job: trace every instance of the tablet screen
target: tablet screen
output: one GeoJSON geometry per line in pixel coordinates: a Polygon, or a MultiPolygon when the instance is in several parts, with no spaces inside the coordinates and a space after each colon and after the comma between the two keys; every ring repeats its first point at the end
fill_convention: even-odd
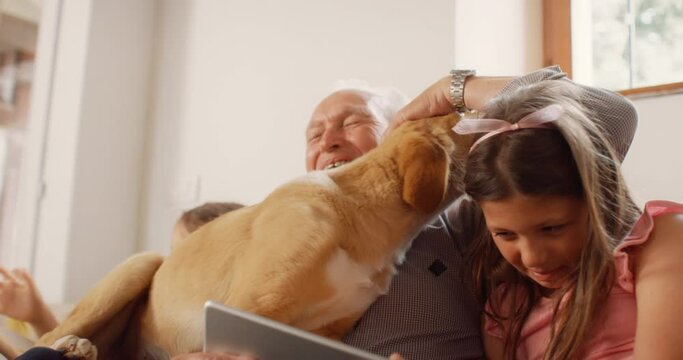
{"type": "Polygon", "coordinates": [[[205,305],[205,328],[204,351],[209,352],[225,352],[251,355],[261,360],[301,360],[305,359],[316,360],[381,360],[386,358],[349,346],[340,342],[329,339],[259,316],[214,302],[208,301],[205,305]]]}

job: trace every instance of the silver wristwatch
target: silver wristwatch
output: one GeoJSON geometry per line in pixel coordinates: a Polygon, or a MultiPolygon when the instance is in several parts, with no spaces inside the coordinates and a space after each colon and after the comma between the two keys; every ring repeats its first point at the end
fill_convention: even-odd
{"type": "Polygon", "coordinates": [[[451,70],[450,73],[451,77],[450,92],[451,102],[454,110],[459,113],[464,113],[470,110],[465,106],[464,95],[464,90],[465,82],[467,77],[476,75],[476,70],[451,70]]]}

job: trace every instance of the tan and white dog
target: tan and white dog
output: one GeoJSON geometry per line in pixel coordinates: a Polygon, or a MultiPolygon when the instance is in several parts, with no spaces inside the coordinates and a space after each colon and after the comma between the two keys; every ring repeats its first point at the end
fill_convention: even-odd
{"type": "MultiPolygon", "coordinates": [[[[97,346],[100,359],[166,358],[177,354],[201,351],[203,335],[203,304],[211,299],[289,324],[330,338],[339,339],[347,332],[376,298],[388,291],[392,277],[416,234],[460,194],[464,162],[472,138],[456,135],[452,130],[458,119],[455,115],[408,122],[392,132],[377,148],[352,162],[336,169],[314,172],[279,187],[261,203],[223,215],[193,233],[165,259],[150,253],[136,255],[116,268],[94,287],[60,326],[40,339],[38,344],[51,345],[68,334],[88,339],[97,346]]],[[[69,347],[77,351],[89,351],[78,338],[67,338],[61,347],[69,347]]],[[[94,358],[94,352],[82,357],[94,358]]]]}

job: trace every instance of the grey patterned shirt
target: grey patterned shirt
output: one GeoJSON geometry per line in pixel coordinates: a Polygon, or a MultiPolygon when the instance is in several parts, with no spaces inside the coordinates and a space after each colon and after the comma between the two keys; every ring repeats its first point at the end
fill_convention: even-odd
{"type": "MultiPolygon", "coordinates": [[[[343,341],[351,345],[385,356],[395,352],[401,353],[406,359],[473,359],[484,358],[480,334],[480,315],[473,299],[457,276],[462,257],[461,251],[472,236],[467,231],[474,228],[473,222],[481,220],[468,210],[467,201],[456,201],[448,212],[448,218],[444,215],[440,216],[435,223],[425,228],[415,239],[387,294],[377,299],[343,341]]],[[[608,91],[579,85],[584,90],[581,102],[595,113],[595,118],[603,127],[608,138],[623,159],[632,141],[637,123],[637,114],[632,104],[620,95],[608,91]]],[[[569,81],[560,68],[555,66],[539,70],[516,79],[503,89],[500,93],[508,93],[520,87],[542,81],[569,81]]]]}

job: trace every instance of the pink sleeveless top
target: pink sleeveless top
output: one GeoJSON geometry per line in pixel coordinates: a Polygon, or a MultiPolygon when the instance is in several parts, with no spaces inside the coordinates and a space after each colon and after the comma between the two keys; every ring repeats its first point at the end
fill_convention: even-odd
{"type": "MultiPolygon", "coordinates": [[[[634,280],[634,276],[629,258],[631,248],[643,244],[648,240],[654,224],[653,218],[661,214],[674,213],[683,213],[683,204],[666,201],[650,201],[645,206],[645,210],[629,234],[619,246],[614,250],[614,259],[616,270],[616,281],[611,291],[604,308],[604,315],[594,332],[589,336],[585,346],[585,359],[607,359],[611,360],[632,359],[636,328],[636,304],[634,280]]],[[[517,349],[516,358],[521,359],[542,359],[550,338],[550,333],[554,301],[543,297],[533,309],[522,329],[520,343],[517,349]]],[[[502,338],[503,333],[501,328],[487,317],[485,325],[486,332],[491,335],[502,338]]]]}

